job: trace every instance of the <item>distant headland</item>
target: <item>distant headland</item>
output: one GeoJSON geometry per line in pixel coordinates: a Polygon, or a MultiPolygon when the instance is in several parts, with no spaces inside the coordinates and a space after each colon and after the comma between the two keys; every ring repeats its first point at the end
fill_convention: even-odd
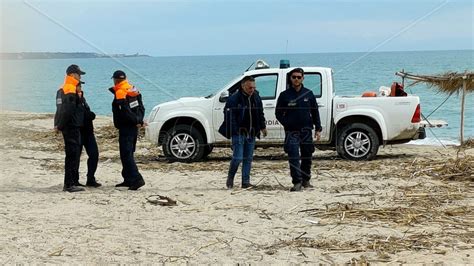
{"type": "Polygon", "coordinates": [[[15,60],[32,59],[60,59],[83,58],[114,58],[137,57],[150,57],[149,55],[139,54],[139,53],[127,55],[128,54],[103,54],[84,52],[69,52],[71,53],[63,52],[21,52],[19,53],[0,53],[0,59],[11,59],[15,60]]]}

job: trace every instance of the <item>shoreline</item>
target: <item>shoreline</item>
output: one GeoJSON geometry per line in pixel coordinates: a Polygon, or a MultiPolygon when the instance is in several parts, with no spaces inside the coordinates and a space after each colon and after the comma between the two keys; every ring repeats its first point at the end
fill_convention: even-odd
{"type": "Polygon", "coordinates": [[[2,52],[0,55],[0,60],[30,60],[65,59],[69,60],[74,59],[84,59],[107,58],[125,58],[148,57],[152,57],[144,54],[135,53],[137,54],[102,54],[91,52],[2,52]]]}
{"type": "MultiPolygon", "coordinates": [[[[419,143],[414,143],[414,141],[409,142],[409,143],[393,145],[386,145],[386,147],[393,146],[407,145],[408,146],[424,146],[443,147],[443,145],[449,148],[455,148],[459,147],[460,143],[458,139],[454,138],[448,139],[440,139],[442,143],[441,145],[436,138],[429,138],[422,140],[415,140],[419,143]]],[[[9,114],[16,115],[20,114],[29,115],[35,115],[54,116],[54,113],[46,112],[29,112],[13,110],[4,110],[0,109],[0,114],[9,114]]],[[[106,115],[97,115],[98,118],[105,119],[110,119],[112,122],[112,116],[106,115]]],[[[466,136],[466,141],[470,139],[474,139],[474,136],[466,136]]],[[[382,145],[380,148],[384,148],[382,145]]]]}

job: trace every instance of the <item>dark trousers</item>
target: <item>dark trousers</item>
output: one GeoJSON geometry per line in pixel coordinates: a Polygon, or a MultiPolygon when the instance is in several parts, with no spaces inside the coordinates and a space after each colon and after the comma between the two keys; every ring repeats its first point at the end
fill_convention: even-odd
{"type": "Polygon", "coordinates": [[[65,166],[64,187],[70,187],[74,185],[76,181],[76,179],[79,175],[79,169],[81,149],[81,136],[79,128],[65,128],[62,132],[64,140],[65,148],[65,166]]]}
{"type": "Polygon", "coordinates": [[[129,184],[133,184],[143,179],[141,175],[138,170],[134,157],[138,133],[138,128],[130,128],[119,128],[119,143],[120,157],[122,164],[122,177],[124,178],[124,182],[129,184]]]}
{"type": "Polygon", "coordinates": [[[290,172],[292,179],[292,183],[295,184],[300,183],[304,181],[309,181],[311,177],[311,173],[312,155],[315,149],[314,147],[311,129],[303,129],[299,131],[289,131],[285,132],[285,142],[284,147],[285,151],[288,155],[289,160],[290,172]]]}
{"type": "MultiPolygon", "coordinates": [[[[87,164],[87,180],[90,181],[95,181],[95,173],[97,169],[99,157],[99,152],[98,147],[95,136],[93,131],[81,131],[82,146],[83,146],[86,151],[88,157],[87,164]]],[[[82,153],[82,148],[81,151],[82,153]]],[[[79,180],[78,178],[77,181],[79,180]]]]}

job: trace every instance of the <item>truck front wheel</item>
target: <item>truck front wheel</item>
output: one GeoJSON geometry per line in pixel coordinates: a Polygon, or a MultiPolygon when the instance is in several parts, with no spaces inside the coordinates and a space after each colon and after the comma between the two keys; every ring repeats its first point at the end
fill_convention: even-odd
{"type": "Polygon", "coordinates": [[[377,135],[373,128],[365,124],[359,123],[354,123],[346,126],[340,131],[338,135],[336,144],[337,152],[340,156],[346,159],[353,160],[369,160],[373,159],[376,155],[378,151],[379,145],[379,140],[377,135]]]}
{"type": "Polygon", "coordinates": [[[166,135],[163,144],[163,150],[164,154],[168,160],[173,161],[190,162],[197,161],[203,158],[205,152],[205,148],[204,139],[201,133],[196,129],[191,126],[187,125],[178,125],[169,130],[166,135]]]}
{"type": "Polygon", "coordinates": [[[211,153],[212,153],[214,147],[212,146],[214,145],[206,145],[205,148],[203,156],[205,158],[211,153]]]}

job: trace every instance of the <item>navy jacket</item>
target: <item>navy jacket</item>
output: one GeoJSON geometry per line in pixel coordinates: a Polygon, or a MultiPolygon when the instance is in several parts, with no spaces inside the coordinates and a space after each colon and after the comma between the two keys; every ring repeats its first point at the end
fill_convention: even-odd
{"type": "Polygon", "coordinates": [[[84,109],[84,125],[82,129],[81,133],[86,134],[92,134],[94,130],[93,125],[93,121],[96,117],[96,115],[95,113],[91,111],[90,107],[84,97],[84,93],[83,91],[83,95],[81,99],[80,99],[84,109]]]}
{"type": "Polygon", "coordinates": [[[66,128],[78,128],[83,126],[84,120],[84,108],[79,97],[76,93],[64,94],[63,89],[58,89],[56,96],[56,107],[57,107],[54,119],[54,126],[60,130],[64,130],[66,128]]]}
{"type": "Polygon", "coordinates": [[[315,128],[317,132],[322,130],[318,108],[315,96],[312,91],[304,87],[303,86],[298,93],[294,88],[290,87],[281,93],[278,98],[275,112],[277,120],[281,123],[286,131],[299,131],[305,128],[315,128]]]}
{"type": "Polygon", "coordinates": [[[254,136],[260,138],[260,130],[265,129],[266,127],[262,101],[257,91],[253,95],[249,97],[240,90],[229,97],[224,108],[224,121],[219,130],[220,133],[229,139],[233,135],[239,135],[244,134],[254,136]]]}
{"type": "MultiPolygon", "coordinates": [[[[125,128],[136,128],[136,125],[141,124],[143,125],[143,121],[145,112],[145,108],[143,104],[141,94],[137,94],[139,96],[131,97],[127,95],[125,99],[117,99],[114,97],[112,104],[113,119],[115,127],[118,129],[125,128]]],[[[109,88],[109,90],[115,96],[114,87],[109,88]]]]}

